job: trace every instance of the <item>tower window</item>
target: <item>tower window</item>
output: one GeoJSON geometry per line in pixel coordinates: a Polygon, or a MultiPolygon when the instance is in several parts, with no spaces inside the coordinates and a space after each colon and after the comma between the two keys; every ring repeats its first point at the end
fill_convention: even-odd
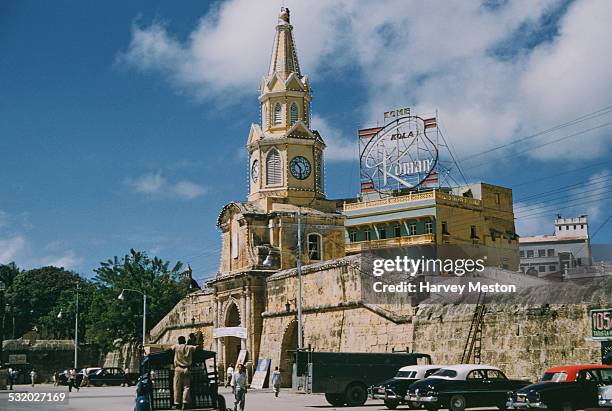
{"type": "Polygon", "coordinates": [[[267,155],[266,160],[266,185],[275,185],[282,184],[281,158],[280,153],[274,148],[272,148],[267,155]]]}
{"type": "Polygon", "coordinates": [[[273,121],[274,125],[280,125],[282,122],[282,107],[280,103],[276,103],[274,107],[274,117],[273,121]]]}
{"type": "Polygon", "coordinates": [[[290,124],[293,125],[298,121],[299,114],[297,105],[295,102],[291,104],[290,111],[290,124]]]}
{"type": "Polygon", "coordinates": [[[409,235],[416,235],[417,233],[417,228],[416,224],[410,224],[409,227],[409,235]]]}
{"type": "Polygon", "coordinates": [[[321,260],[321,256],[322,252],[321,248],[321,235],[316,233],[312,233],[307,235],[308,252],[309,260],[313,261],[317,260],[321,260]]]}
{"type": "Polygon", "coordinates": [[[401,237],[401,226],[398,224],[394,226],[394,236],[397,237],[401,237]]]}

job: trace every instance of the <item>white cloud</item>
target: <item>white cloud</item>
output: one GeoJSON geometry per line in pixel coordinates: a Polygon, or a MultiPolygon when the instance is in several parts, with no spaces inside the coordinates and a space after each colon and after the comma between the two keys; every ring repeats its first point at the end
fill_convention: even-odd
{"type": "Polygon", "coordinates": [[[79,268],[83,261],[81,257],[77,256],[74,251],[68,251],[67,253],[57,256],[48,256],[42,259],[41,263],[45,266],[49,266],[62,267],[65,269],[75,269],[79,268]]]}
{"type": "Polygon", "coordinates": [[[26,239],[22,236],[18,235],[13,237],[5,239],[0,239],[0,264],[5,264],[14,261],[19,254],[25,249],[26,243],[26,239]]]}
{"type": "Polygon", "coordinates": [[[179,196],[183,198],[189,199],[193,199],[198,197],[204,194],[207,190],[202,186],[197,184],[189,181],[179,181],[173,188],[175,193],[179,196]]]}
{"type": "Polygon", "coordinates": [[[357,143],[355,138],[351,139],[342,135],[341,131],[330,125],[322,116],[314,115],[312,118],[312,128],[319,131],[327,146],[325,152],[325,160],[330,161],[354,161],[358,156],[358,150],[357,143]]]}
{"type": "Polygon", "coordinates": [[[189,200],[202,196],[206,191],[205,187],[196,183],[186,180],[182,180],[175,182],[170,181],[159,172],[146,174],[135,178],[126,178],[123,183],[137,193],[155,196],[166,197],[177,197],[189,200]]]}
{"type": "MultiPolygon", "coordinates": [[[[461,156],[484,150],[563,122],[612,103],[612,60],[606,52],[612,33],[609,17],[612,12],[612,1],[588,0],[573,2],[560,20],[558,33],[533,48],[524,48],[513,39],[516,34],[529,29],[537,31],[540,18],[558,9],[561,0],[514,0],[490,10],[478,2],[424,2],[388,1],[383,8],[378,2],[344,0],[336,2],[321,1],[289,2],[302,71],[317,81],[317,76],[340,72],[349,66],[359,71],[367,97],[362,108],[362,119],[373,122],[386,108],[409,105],[421,113],[439,109],[442,121],[461,156]],[[508,58],[501,58],[492,51],[502,46],[520,48],[508,58]]],[[[223,3],[202,18],[186,40],[176,38],[169,27],[159,22],[134,26],[130,44],[118,57],[118,64],[144,71],[161,73],[179,90],[201,98],[240,98],[246,94],[254,95],[268,63],[278,6],[276,1],[231,0],[223,3]]],[[[527,153],[533,157],[551,159],[571,155],[571,159],[592,158],[607,152],[612,135],[609,127],[527,153]]],[[[558,137],[587,127],[581,126],[559,132],[558,137]]],[[[344,151],[331,150],[330,158],[342,158],[344,151]]]]}

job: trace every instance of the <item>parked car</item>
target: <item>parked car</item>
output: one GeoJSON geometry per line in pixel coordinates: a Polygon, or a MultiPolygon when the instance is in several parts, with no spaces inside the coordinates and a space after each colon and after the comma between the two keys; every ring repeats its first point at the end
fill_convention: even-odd
{"type": "MultiPolygon", "coordinates": [[[[384,381],[375,385],[372,385],[369,389],[370,398],[375,399],[383,400],[387,408],[394,409],[401,404],[411,404],[405,397],[409,386],[413,383],[417,381],[428,377],[443,367],[440,365],[416,365],[412,366],[407,366],[400,368],[395,377],[384,381]]],[[[415,403],[413,408],[419,408],[415,403]]]]}
{"type": "Polygon", "coordinates": [[[487,365],[475,364],[459,365],[445,367],[423,380],[418,381],[410,385],[406,399],[431,411],[441,408],[448,408],[452,411],[462,411],[467,408],[475,407],[496,406],[501,409],[505,408],[509,392],[523,387],[531,383],[527,381],[509,379],[499,368],[487,365]]]}
{"type": "Polygon", "coordinates": [[[89,375],[89,384],[93,386],[112,385],[119,385],[126,384],[129,386],[136,385],[138,378],[138,374],[132,373],[127,374],[120,368],[110,367],[108,368],[103,368],[89,375]]]}
{"type": "Polygon", "coordinates": [[[598,403],[601,408],[602,407],[608,407],[612,408],[612,385],[608,385],[600,387],[599,386],[598,403]]]}
{"type": "Polygon", "coordinates": [[[598,396],[602,387],[612,385],[612,366],[600,365],[570,365],[551,368],[546,370],[540,382],[522,388],[511,393],[507,403],[508,409],[535,409],[540,408],[557,409],[565,411],[586,408],[598,407],[598,396]]]}

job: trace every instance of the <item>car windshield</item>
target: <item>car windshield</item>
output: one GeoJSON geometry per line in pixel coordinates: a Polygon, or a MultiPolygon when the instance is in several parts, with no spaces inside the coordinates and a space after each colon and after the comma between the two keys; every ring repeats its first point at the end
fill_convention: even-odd
{"type": "Polygon", "coordinates": [[[558,372],[554,373],[550,372],[546,372],[543,376],[541,380],[541,381],[560,382],[566,381],[568,375],[564,372],[558,372]]]}
{"type": "Polygon", "coordinates": [[[457,372],[453,370],[449,369],[440,369],[440,370],[431,375],[431,377],[444,377],[453,378],[457,376],[457,372]]]}
{"type": "Polygon", "coordinates": [[[612,384],[612,369],[601,369],[601,377],[603,381],[607,384],[612,384]]]}
{"type": "Polygon", "coordinates": [[[416,375],[416,371],[398,371],[395,378],[414,378],[416,375]]]}

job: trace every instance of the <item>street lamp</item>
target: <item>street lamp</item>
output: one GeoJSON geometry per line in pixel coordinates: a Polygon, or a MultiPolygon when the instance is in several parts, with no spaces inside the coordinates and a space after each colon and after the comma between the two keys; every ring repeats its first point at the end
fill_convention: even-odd
{"type": "MultiPolygon", "coordinates": [[[[0,366],[2,365],[3,361],[3,346],[4,334],[5,314],[5,310],[2,310],[2,318],[0,332],[0,366]]],[[[6,289],[4,282],[0,281],[0,307],[4,308],[4,293],[6,289]]]]}
{"type": "Polygon", "coordinates": [[[143,313],[142,334],[142,347],[144,352],[145,343],[146,339],[146,313],[147,295],[144,293],[138,290],[132,289],[126,289],[124,288],[118,297],[119,300],[125,300],[124,292],[128,291],[133,292],[143,295],[143,313]]]}
{"type": "MultiPolygon", "coordinates": [[[[76,286],[76,299],[75,322],[74,346],[74,368],[77,369],[78,359],[78,332],[79,310],[79,290],[80,288],[78,283],[76,286]]],[[[63,309],[61,309],[57,316],[58,319],[61,319],[63,316],[63,309]]],[[[32,309],[31,312],[32,314],[32,309]]]]}

